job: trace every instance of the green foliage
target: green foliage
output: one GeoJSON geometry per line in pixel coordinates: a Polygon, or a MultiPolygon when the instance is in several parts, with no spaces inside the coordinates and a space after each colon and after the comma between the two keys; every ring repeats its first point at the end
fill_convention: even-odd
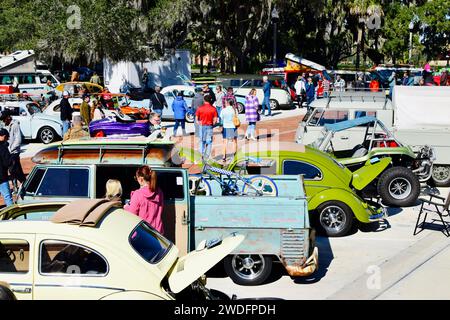
{"type": "Polygon", "coordinates": [[[0,52],[34,48],[42,58],[49,60],[56,57],[69,62],[79,59],[94,62],[106,57],[115,60],[141,60],[160,57],[181,46],[188,46],[198,53],[214,52],[217,56],[229,52],[242,72],[256,68],[260,62],[271,58],[273,38],[272,9],[276,6],[280,15],[278,26],[278,58],[288,52],[295,53],[330,67],[336,67],[340,62],[356,56],[357,48],[374,60],[385,59],[407,61],[409,42],[409,23],[416,14],[418,19],[414,33],[414,47],[416,51],[420,50],[430,59],[449,50],[450,24],[450,0],[389,1],[385,0],[163,0],[8,0],[1,0],[0,17],[0,52]],[[374,29],[363,22],[369,21],[376,13],[382,23],[374,29]],[[67,9],[73,5],[80,7],[80,16],[67,9]]]}
{"type": "Polygon", "coordinates": [[[423,38],[422,42],[424,46],[424,52],[429,59],[433,58],[438,54],[443,54],[450,51],[449,45],[450,29],[450,0],[432,0],[434,1],[429,1],[422,6],[418,8],[417,13],[422,24],[422,30],[423,38]]]}

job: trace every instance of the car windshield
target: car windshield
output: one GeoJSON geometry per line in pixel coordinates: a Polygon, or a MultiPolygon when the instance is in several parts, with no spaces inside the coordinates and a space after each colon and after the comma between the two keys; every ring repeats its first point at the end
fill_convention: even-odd
{"type": "Polygon", "coordinates": [[[318,138],[311,144],[313,148],[320,150],[321,150],[320,146],[321,146],[328,134],[332,134],[324,127],[321,131],[321,132],[318,138]]]}
{"type": "Polygon", "coordinates": [[[149,226],[146,222],[142,222],[130,235],[129,240],[130,244],[137,252],[143,259],[152,264],[155,264],[161,261],[162,259],[172,246],[172,243],[168,240],[164,238],[156,231],[149,226]]]}
{"type": "Polygon", "coordinates": [[[33,103],[31,103],[27,105],[28,112],[32,115],[35,114],[40,113],[42,112],[39,106],[33,103]]]}

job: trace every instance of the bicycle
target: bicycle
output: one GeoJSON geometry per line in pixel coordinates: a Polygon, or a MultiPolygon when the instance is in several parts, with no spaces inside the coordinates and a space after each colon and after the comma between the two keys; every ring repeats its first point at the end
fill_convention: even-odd
{"type": "MultiPolygon", "coordinates": [[[[202,173],[197,175],[191,175],[189,179],[191,195],[203,195],[208,196],[212,195],[212,189],[210,184],[207,179],[208,178],[217,182],[221,186],[223,196],[241,196],[245,195],[250,196],[278,196],[278,189],[273,179],[262,175],[257,175],[247,178],[240,175],[243,169],[242,165],[238,174],[234,172],[214,167],[210,165],[203,159],[203,166],[202,173]],[[238,185],[238,183],[244,184],[241,189],[238,185]]],[[[246,159],[245,163],[248,163],[249,159],[246,159]]]]}

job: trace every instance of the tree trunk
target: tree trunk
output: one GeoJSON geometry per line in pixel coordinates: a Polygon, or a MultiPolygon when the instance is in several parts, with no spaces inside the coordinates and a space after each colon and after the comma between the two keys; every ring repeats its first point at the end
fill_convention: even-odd
{"type": "Polygon", "coordinates": [[[204,44],[202,40],[200,43],[200,74],[203,74],[204,72],[204,62],[203,64],[204,58],[204,44]]]}
{"type": "Polygon", "coordinates": [[[357,33],[357,45],[356,62],[356,70],[359,71],[360,67],[360,57],[361,53],[362,39],[362,35],[361,30],[358,26],[357,33]]]}
{"type": "Polygon", "coordinates": [[[365,27],[362,28],[361,46],[362,53],[363,57],[363,68],[362,68],[365,72],[366,66],[366,58],[365,41],[365,27]]]}
{"type": "Polygon", "coordinates": [[[225,61],[226,57],[224,51],[225,50],[221,50],[220,57],[220,72],[222,72],[223,73],[226,69],[226,63],[225,61]]]}

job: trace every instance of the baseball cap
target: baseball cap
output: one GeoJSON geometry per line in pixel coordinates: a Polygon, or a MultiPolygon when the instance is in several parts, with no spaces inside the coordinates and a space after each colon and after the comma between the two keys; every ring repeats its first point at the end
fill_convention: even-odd
{"type": "Polygon", "coordinates": [[[0,130],[0,136],[8,136],[9,138],[9,134],[8,130],[7,130],[3,128],[1,129],[0,130]]]}

